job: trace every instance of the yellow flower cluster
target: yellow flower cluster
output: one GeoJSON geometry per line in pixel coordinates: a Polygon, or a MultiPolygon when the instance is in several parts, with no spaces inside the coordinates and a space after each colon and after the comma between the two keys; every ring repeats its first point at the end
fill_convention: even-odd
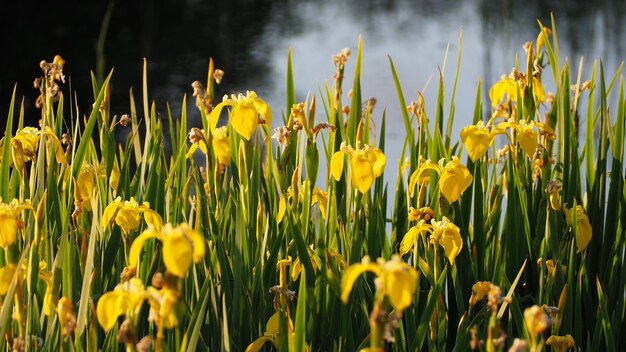
{"type": "Polygon", "coordinates": [[[554,135],[554,130],[549,126],[545,124],[532,121],[517,121],[510,119],[495,126],[492,124],[493,118],[486,126],[481,120],[475,125],[465,126],[460,133],[460,139],[473,162],[475,162],[484,156],[489,148],[493,143],[497,135],[506,135],[513,146],[514,135],[520,147],[530,159],[533,159],[539,143],[539,136],[543,134],[551,136],[554,135]]]}
{"type": "MultiPolygon", "coordinates": [[[[47,141],[51,146],[54,152],[55,160],[59,163],[67,163],[66,157],[60,141],[48,126],[41,130],[34,127],[26,127],[16,132],[15,136],[11,138],[11,146],[10,163],[15,165],[18,170],[22,171],[25,167],[25,163],[34,159],[40,143],[41,137],[43,136],[47,137],[47,141]]],[[[0,141],[0,145],[5,141],[0,141]]]]}

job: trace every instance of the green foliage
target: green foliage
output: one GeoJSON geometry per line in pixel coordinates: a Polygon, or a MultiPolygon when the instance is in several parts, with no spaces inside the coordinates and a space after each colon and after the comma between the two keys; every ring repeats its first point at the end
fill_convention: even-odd
{"type": "Polygon", "coordinates": [[[65,127],[63,94],[45,88],[59,83],[52,73],[64,64],[56,58],[42,79],[42,122],[32,147],[23,133],[23,107],[15,117],[15,95],[11,100],[6,129],[0,148],[0,243],[9,243],[0,250],[0,344],[3,350],[138,350],[147,343],[154,350],[209,351],[277,350],[286,351],[376,350],[469,350],[502,351],[515,344],[526,344],[530,350],[558,349],[552,336],[570,336],[578,349],[617,351],[626,346],[626,268],[624,264],[626,209],[624,158],[626,115],[623,78],[618,70],[608,82],[601,62],[594,64],[590,79],[582,83],[582,68],[572,80],[569,62],[560,60],[555,21],[551,22],[552,34],[540,23],[537,47],[530,45],[525,68],[494,84],[487,102],[481,94],[483,82],[478,81],[472,125],[464,127],[459,143],[453,133],[456,84],[461,75],[459,50],[451,100],[444,101],[444,80],[440,74],[434,121],[431,127],[422,95],[407,105],[399,73],[388,57],[402,115],[406,135],[400,160],[385,159],[385,128],[389,118],[361,96],[361,63],[364,45],[359,37],[350,101],[344,111],[342,84],[350,51],[344,50],[332,59],[336,71],[331,84],[299,103],[295,96],[297,71],[288,52],[286,110],[281,112],[283,126],[272,136],[271,114],[262,98],[249,93],[223,103],[228,122],[215,130],[211,122],[220,117],[212,96],[219,72],[210,61],[206,86],[194,81],[194,95],[204,129],[187,129],[186,96],[180,112],[169,111],[161,121],[147,91],[147,61],[138,110],[132,89],[128,116],[110,116],[109,85],[116,78],[112,71],[103,81],[92,74],[94,107],[82,122],[75,118],[65,127]],[[552,96],[543,92],[541,77],[549,65],[556,86],[552,96]],[[396,178],[392,202],[382,171],[396,178]],[[117,145],[114,136],[121,128],[130,131],[128,139],[117,145]],[[254,133],[250,139],[237,132],[251,123],[254,133]],[[416,282],[406,283],[407,272],[415,273],[416,282]],[[171,147],[171,156],[162,149],[164,138],[171,147]],[[128,291],[131,283],[139,283],[143,290],[128,291]],[[113,313],[112,329],[102,322],[113,313]],[[128,209],[136,205],[137,225],[128,209]],[[172,230],[185,223],[188,230],[172,230]],[[408,294],[412,304],[402,305],[408,294]],[[471,181],[464,185],[465,171],[471,181]]]}

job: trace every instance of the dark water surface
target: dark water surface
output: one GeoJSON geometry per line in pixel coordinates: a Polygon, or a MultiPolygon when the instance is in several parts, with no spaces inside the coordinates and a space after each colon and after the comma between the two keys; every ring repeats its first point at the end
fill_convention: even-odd
{"type": "MultiPolygon", "coordinates": [[[[420,0],[315,1],[259,0],[205,1],[197,0],[173,1],[143,0],[139,1],[118,1],[112,5],[111,19],[104,43],[104,74],[115,68],[111,84],[113,114],[129,113],[128,89],[133,88],[138,104],[141,94],[142,58],[147,58],[149,94],[162,116],[166,116],[166,102],[170,104],[174,117],[179,116],[183,94],[189,97],[188,113],[193,119],[199,116],[193,104],[191,84],[194,80],[206,81],[209,57],[226,73],[218,95],[253,89],[273,107],[276,127],[284,110],[287,50],[292,47],[297,99],[303,101],[308,93],[318,94],[325,81],[332,82],[332,55],[348,46],[355,53],[359,34],[363,39],[362,93],[364,98],[376,97],[378,102],[374,116],[379,122],[384,108],[388,118],[387,139],[388,165],[395,167],[404,136],[400,112],[387,56],[392,56],[401,80],[407,102],[416,98],[418,90],[423,92],[433,118],[439,69],[443,70],[448,104],[450,99],[461,30],[463,34],[463,50],[456,99],[455,133],[471,120],[478,80],[483,81],[485,97],[489,87],[502,75],[511,71],[516,55],[524,58],[523,43],[536,38],[538,31],[537,18],[548,27],[552,11],[556,19],[562,60],[568,56],[572,67],[578,67],[581,55],[585,58],[583,80],[590,78],[592,60],[602,58],[607,75],[611,75],[626,56],[626,28],[623,21],[626,10],[625,1],[572,1],[420,0]],[[443,66],[447,45],[449,49],[447,64],[443,66]]],[[[73,1],[59,2],[21,1],[6,5],[0,13],[1,48],[0,63],[0,128],[4,129],[12,87],[17,83],[18,100],[24,99],[28,124],[35,125],[39,113],[33,106],[38,93],[32,86],[33,79],[41,74],[38,63],[43,59],[51,61],[55,54],[63,55],[68,83],[62,87],[66,99],[76,94],[81,116],[89,113],[92,100],[90,72],[97,67],[96,49],[102,22],[110,1],[73,1]]],[[[346,87],[350,87],[355,55],[348,64],[346,87]]]]}

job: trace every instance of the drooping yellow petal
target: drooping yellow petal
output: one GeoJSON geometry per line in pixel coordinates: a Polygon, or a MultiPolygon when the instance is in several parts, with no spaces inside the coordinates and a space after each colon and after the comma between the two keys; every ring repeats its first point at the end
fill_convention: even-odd
{"type": "Polygon", "coordinates": [[[434,163],[429,160],[424,161],[412,174],[409,181],[409,194],[412,198],[415,192],[415,187],[417,184],[421,184],[428,181],[430,177],[430,171],[434,171],[438,174],[442,173],[441,172],[441,167],[437,164],[434,163]]]}
{"type": "Polygon", "coordinates": [[[324,219],[326,218],[326,208],[328,201],[328,196],[327,192],[322,191],[319,187],[314,187],[313,191],[312,200],[312,205],[317,204],[318,204],[319,210],[321,214],[324,219]]]}
{"type": "Polygon", "coordinates": [[[374,176],[377,177],[381,176],[384,170],[386,163],[386,158],[384,154],[380,149],[373,147],[369,147],[366,153],[369,160],[372,165],[374,176]]]}
{"type": "Polygon", "coordinates": [[[116,290],[109,292],[102,295],[98,301],[96,312],[98,321],[106,333],[115,325],[119,316],[125,314],[129,307],[129,302],[126,298],[127,294],[121,291],[116,290]]]}
{"type": "Polygon", "coordinates": [[[9,289],[11,283],[15,275],[16,271],[16,266],[12,264],[8,264],[8,265],[1,268],[0,269],[0,295],[6,295],[9,289]]]}
{"type": "Polygon", "coordinates": [[[241,135],[244,139],[249,140],[254,132],[258,124],[258,113],[254,105],[250,104],[243,103],[239,103],[233,107],[230,116],[230,122],[233,127],[237,133],[241,135]]]}
{"type": "Polygon", "coordinates": [[[443,194],[449,203],[452,203],[459,199],[460,195],[471,185],[473,178],[469,171],[465,166],[461,164],[459,159],[453,156],[451,161],[447,163],[440,175],[439,184],[440,190],[443,194]]]}
{"type": "Polygon", "coordinates": [[[0,247],[6,250],[7,248],[17,240],[17,233],[18,221],[17,216],[7,211],[0,209],[0,247]]]}
{"type": "Polygon", "coordinates": [[[279,312],[275,312],[268,320],[266,324],[266,329],[265,334],[268,335],[275,334],[279,334],[280,330],[280,325],[279,327],[280,319],[280,314],[279,312]]]}
{"type": "Polygon", "coordinates": [[[374,172],[372,164],[366,154],[362,152],[358,151],[352,155],[351,160],[351,168],[352,184],[363,194],[368,192],[375,178],[374,172]]]}
{"type": "Polygon", "coordinates": [[[198,143],[192,143],[189,147],[188,151],[186,154],[186,159],[188,159],[193,156],[193,155],[198,148],[198,143]]]}
{"type": "Polygon", "coordinates": [[[279,204],[277,215],[277,223],[281,223],[283,219],[286,209],[286,202],[285,197],[281,197],[279,204]]]}
{"type": "Polygon", "coordinates": [[[53,297],[53,291],[51,285],[48,285],[45,292],[43,306],[42,308],[44,313],[47,317],[51,315],[54,308],[53,297]]]}
{"type": "Polygon", "coordinates": [[[113,165],[109,179],[109,186],[114,192],[117,191],[117,188],[119,184],[120,176],[120,171],[118,166],[116,162],[113,165]]]}
{"type": "Polygon", "coordinates": [[[213,137],[212,145],[215,155],[217,159],[221,165],[229,165],[231,160],[230,153],[230,142],[228,138],[227,131],[227,127],[223,126],[215,130],[213,137]]]}
{"type": "Polygon", "coordinates": [[[17,240],[17,232],[20,225],[20,212],[23,210],[33,210],[30,201],[20,202],[16,199],[14,199],[8,204],[0,201],[0,247],[6,250],[7,248],[17,240]]]}
{"type": "Polygon", "coordinates": [[[378,264],[369,262],[368,260],[365,260],[361,263],[356,263],[347,268],[343,274],[341,282],[341,298],[342,302],[347,303],[352,289],[355,282],[360,275],[367,271],[372,272],[379,276],[382,270],[378,264]]]}
{"type": "Polygon", "coordinates": [[[255,98],[252,102],[258,113],[263,119],[268,126],[271,124],[272,118],[272,111],[268,104],[260,98],[255,98]]]}
{"type": "Polygon", "coordinates": [[[473,306],[484,298],[490,291],[492,287],[492,283],[488,281],[480,281],[475,283],[472,287],[472,294],[469,301],[470,306],[473,306]]]}
{"type": "Polygon", "coordinates": [[[548,38],[551,34],[551,30],[547,27],[543,27],[540,31],[537,37],[536,41],[537,45],[537,49],[536,50],[539,54],[548,38]]]}
{"type": "Polygon", "coordinates": [[[491,132],[479,121],[479,124],[465,127],[460,131],[460,138],[466,149],[470,158],[475,162],[483,156],[484,156],[495,138],[496,134],[491,132]]]}
{"type": "Polygon", "coordinates": [[[24,149],[21,142],[18,140],[12,140],[11,156],[13,160],[16,169],[20,171],[24,169],[25,165],[25,161],[26,161],[30,160],[25,156],[24,149]]]}
{"type": "Polygon", "coordinates": [[[136,268],[143,245],[146,240],[152,238],[159,238],[160,232],[153,228],[149,228],[144,231],[135,239],[131,245],[129,253],[128,263],[130,268],[136,268]]]}
{"type": "Polygon", "coordinates": [[[550,345],[557,352],[564,352],[572,348],[576,347],[574,339],[571,335],[568,334],[564,336],[551,335],[546,341],[546,345],[550,345]]]}
{"type": "Polygon", "coordinates": [[[344,161],[344,155],[347,154],[343,151],[339,150],[332,155],[330,166],[331,174],[336,181],[339,181],[341,177],[343,171],[344,161]]]}
{"type": "Polygon", "coordinates": [[[90,165],[84,165],[81,169],[78,177],[76,182],[75,195],[75,200],[80,201],[82,205],[85,210],[91,211],[91,201],[95,187],[95,177],[93,173],[90,165]]]}
{"type": "Polygon", "coordinates": [[[517,84],[515,80],[511,78],[504,78],[492,86],[489,92],[490,99],[492,103],[492,107],[496,107],[497,105],[501,103],[505,96],[510,100],[515,101],[517,98],[517,84]]]}
{"type": "Polygon", "coordinates": [[[159,214],[156,212],[150,209],[145,205],[148,203],[144,203],[144,205],[140,206],[140,209],[144,211],[143,212],[144,219],[148,225],[152,225],[153,226],[158,230],[160,230],[163,226],[163,222],[159,214]]]}
{"type": "Polygon", "coordinates": [[[194,262],[198,263],[204,258],[206,251],[205,245],[205,241],[201,234],[194,230],[190,228],[185,224],[183,224],[183,230],[188,239],[191,241],[193,248],[193,252],[192,257],[194,262]]]}
{"type": "Polygon", "coordinates": [[[169,235],[163,237],[163,260],[166,267],[169,272],[179,277],[184,277],[192,263],[193,257],[193,248],[191,243],[183,234],[178,231],[176,231],[169,235]]]}
{"type": "Polygon", "coordinates": [[[399,253],[401,256],[409,252],[413,247],[418,237],[422,230],[418,224],[410,229],[404,236],[400,244],[399,253]]]}
{"type": "Polygon", "coordinates": [[[411,305],[418,283],[418,273],[414,268],[403,262],[397,256],[385,264],[382,273],[382,279],[384,286],[384,290],[389,299],[392,306],[398,311],[402,311],[411,305]]]}
{"type": "MultiPolygon", "coordinates": [[[[591,240],[592,236],[592,228],[587,215],[581,205],[576,205],[576,231],[575,235],[578,252],[582,252],[587,246],[591,240]]],[[[568,226],[571,226],[573,218],[572,209],[568,208],[563,208],[568,226]]]]}
{"type": "Polygon", "coordinates": [[[517,136],[519,144],[523,151],[527,154],[530,159],[532,159],[535,153],[538,143],[537,141],[538,137],[538,132],[533,129],[535,125],[532,121],[528,123],[523,121],[515,127],[518,132],[517,136]]]}
{"type": "Polygon", "coordinates": [[[592,228],[587,216],[584,212],[577,216],[577,226],[576,241],[578,252],[580,252],[585,249],[591,240],[592,236],[592,228]]]}
{"type": "Polygon", "coordinates": [[[67,164],[67,162],[64,151],[60,142],[58,138],[52,131],[49,127],[46,127],[42,134],[48,138],[48,142],[51,143],[55,154],[55,158],[58,164],[59,163],[67,164]]]}
{"type": "Polygon", "coordinates": [[[225,97],[225,99],[214,107],[210,114],[209,119],[209,124],[211,132],[212,133],[214,133],[216,129],[220,116],[222,109],[226,106],[232,106],[236,103],[235,102],[225,97]]]}
{"type": "Polygon", "coordinates": [[[533,77],[533,93],[534,97],[537,102],[543,102],[546,100],[545,93],[543,86],[540,79],[536,77],[533,77]]]}
{"type": "Polygon", "coordinates": [[[102,216],[101,223],[102,227],[106,229],[107,226],[112,222],[117,211],[121,205],[121,197],[117,197],[114,201],[109,204],[105,209],[102,216]]]}

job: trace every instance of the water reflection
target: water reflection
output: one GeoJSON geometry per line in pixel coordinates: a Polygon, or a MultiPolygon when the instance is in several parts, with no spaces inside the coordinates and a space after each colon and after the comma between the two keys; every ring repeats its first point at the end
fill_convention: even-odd
{"type": "MultiPolygon", "coordinates": [[[[606,71],[611,74],[626,55],[623,41],[626,35],[621,19],[626,12],[624,1],[507,1],[485,0],[459,1],[412,0],[322,1],[257,0],[213,1],[187,0],[182,2],[143,0],[134,2],[118,1],[115,5],[105,44],[105,70],[116,67],[112,84],[114,114],[127,113],[129,108],[128,90],[132,86],[137,97],[141,93],[141,58],[147,57],[150,96],[164,117],[168,101],[174,114],[178,114],[183,94],[191,94],[191,81],[205,79],[209,56],[227,73],[218,94],[254,89],[272,105],[278,116],[284,111],[285,75],[288,47],[293,49],[297,95],[303,101],[308,93],[316,93],[332,75],[331,56],[346,46],[355,50],[359,33],[363,36],[364,46],[362,88],[364,97],[376,97],[378,101],[376,116],[379,120],[384,108],[388,118],[388,149],[393,163],[400,147],[403,131],[394,127],[399,124],[400,109],[392,82],[387,54],[392,57],[399,72],[407,100],[415,99],[418,90],[423,92],[431,109],[435,100],[438,74],[441,69],[446,83],[446,99],[450,98],[461,29],[463,33],[463,51],[460,76],[456,94],[456,131],[466,122],[471,115],[478,80],[484,81],[484,92],[502,74],[511,71],[516,53],[521,56],[523,42],[535,39],[538,31],[536,19],[549,26],[551,11],[556,16],[562,57],[568,56],[576,68],[580,55],[585,57],[586,77],[590,75],[591,59],[603,57],[606,71]],[[449,50],[447,65],[443,66],[447,46],[449,50]]],[[[11,88],[18,82],[18,97],[24,96],[27,115],[32,125],[38,114],[33,108],[37,93],[32,87],[32,79],[39,74],[38,62],[60,53],[67,60],[66,73],[78,98],[81,114],[89,113],[92,92],[88,73],[96,67],[95,47],[107,2],[84,2],[76,0],[43,7],[32,1],[14,2],[12,10],[3,11],[0,20],[5,54],[0,56],[3,73],[0,77],[0,114],[6,114],[11,88]]],[[[351,85],[352,61],[348,66],[347,88],[351,85]]],[[[188,108],[191,116],[198,118],[190,100],[188,108]]],[[[65,96],[70,97],[68,84],[65,88],[65,96]]]]}

